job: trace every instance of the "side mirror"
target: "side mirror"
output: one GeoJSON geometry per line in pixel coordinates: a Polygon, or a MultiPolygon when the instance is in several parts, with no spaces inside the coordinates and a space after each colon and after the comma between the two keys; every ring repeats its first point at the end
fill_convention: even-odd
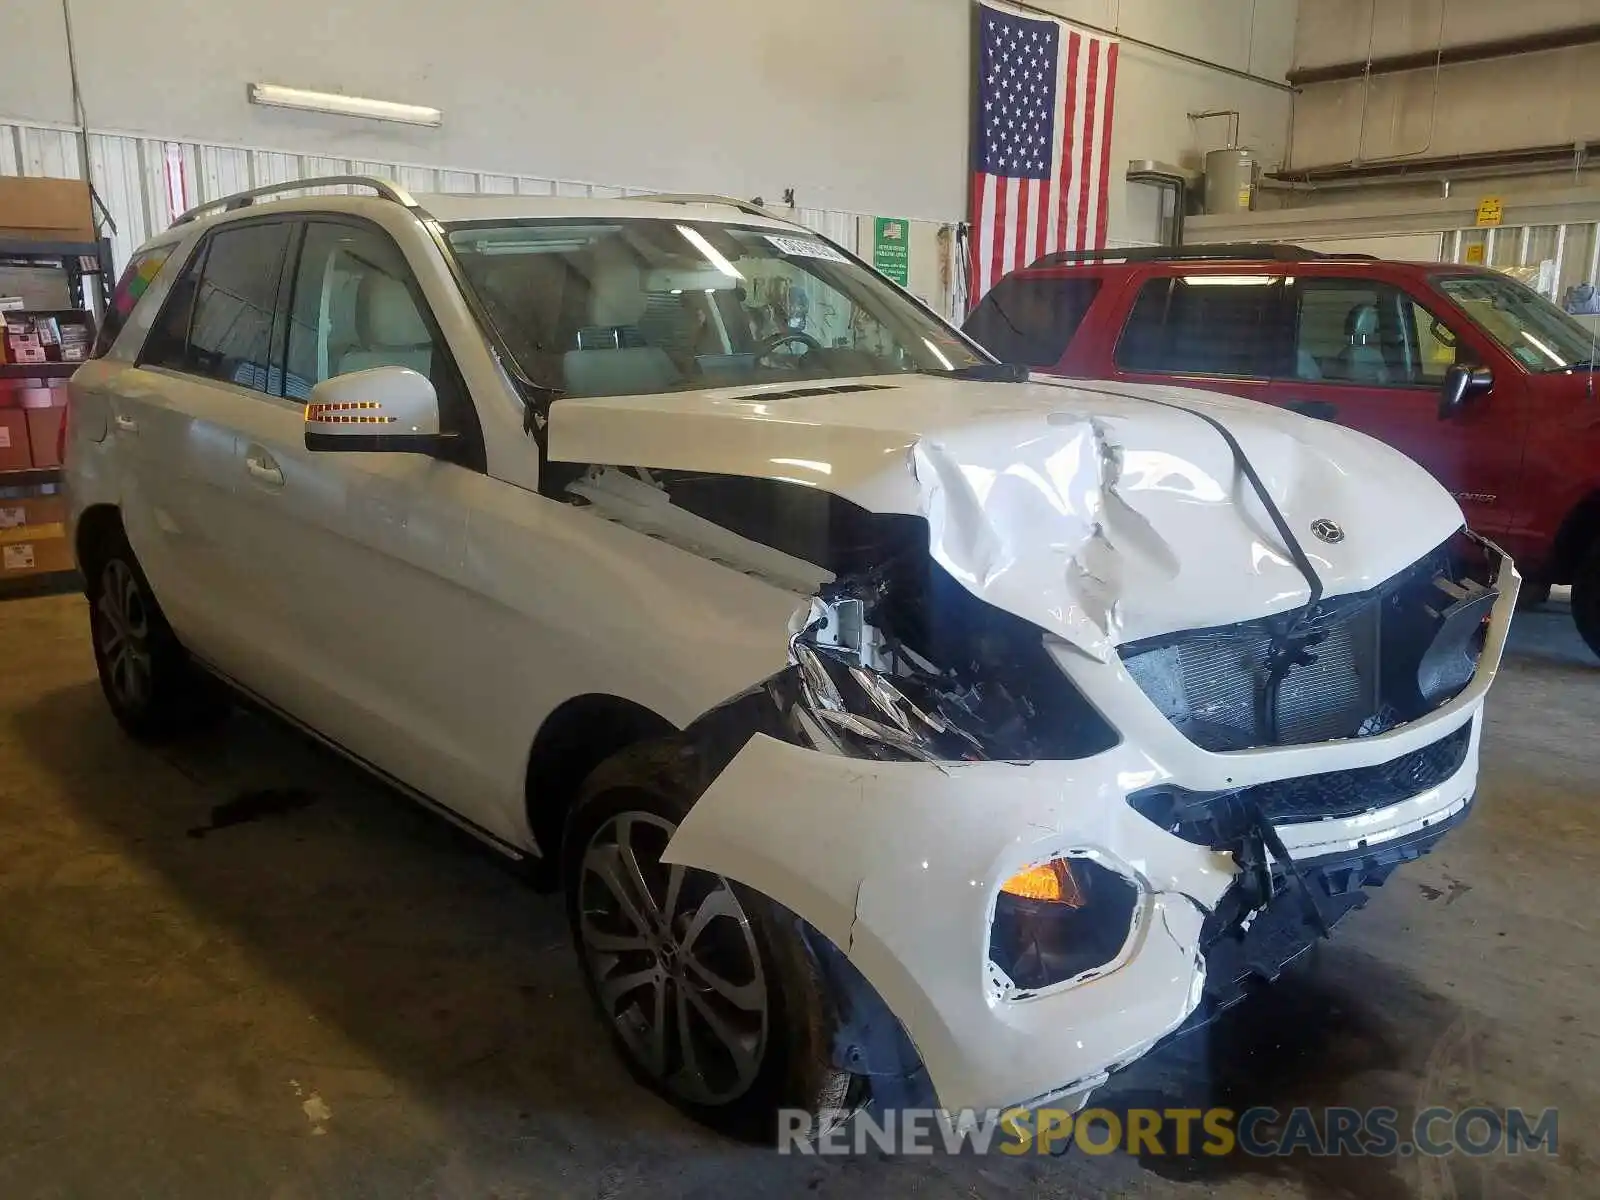
{"type": "Polygon", "coordinates": [[[1493,374],[1485,367],[1470,367],[1460,364],[1455,364],[1448,368],[1443,385],[1439,405],[1439,416],[1441,420],[1448,419],[1461,410],[1472,398],[1487,393],[1493,385],[1493,374]]]}
{"type": "Polygon", "coordinates": [[[396,366],[380,366],[327,379],[313,387],[304,413],[305,445],[311,451],[433,453],[450,435],[441,434],[438,396],[430,380],[413,369],[396,366]]]}

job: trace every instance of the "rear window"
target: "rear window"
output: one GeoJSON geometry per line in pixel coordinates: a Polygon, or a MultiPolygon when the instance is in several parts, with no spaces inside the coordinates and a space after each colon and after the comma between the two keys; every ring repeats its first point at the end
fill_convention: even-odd
{"type": "Polygon", "coordinates": [[[138,302],[151,285],[178,244],[174,242],[138,251],[131,259],[118,281],[106,310],[94,350],[95,357],[103,356],[111,348],[138,302]]]}
{"type": "Polygon", "coordinates": [[[1101,288],[1101,280],[1093,277],[1042,278],[1013,275],[997,283],[969,317],[963,330],[1003,362],[1046,368],[1057,366],[1101,288]]]}
{"type": "Polygon", "coordinates": [[[1195,275],[1152,279],[1140,291],[1114,355],[1117,366],[1125,371],[1269,378],[1277,373],[1288,345],[1287,306],[1283,303],[1284,278],[1261,275],[1195,275]]]}

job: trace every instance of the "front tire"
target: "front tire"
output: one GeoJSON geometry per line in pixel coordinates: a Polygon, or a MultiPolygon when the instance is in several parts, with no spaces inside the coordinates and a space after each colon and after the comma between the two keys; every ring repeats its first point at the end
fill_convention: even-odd
{"type": "Polygon", "coordinates": [[[162,741],[213,722],[226,708],[220,689],[194,667],[166,620],[131,549],[119,531],[85,567],[93,646],[101,687],[117,720],[130,735],[142,741],[162,741]]]}
{"type": "Polygon", "coordinates": [[[1600,540],[1596,540],[1574,575],[1572,590],[1572,609],[1575,622],[1581,636],[1593,653],[1600,657],[1600,540]]]}
{"type": "Polygon", "coordinates": [[[752,891],[712,873],[660,862],[660,856],[696,794],[677,742],[660,742],[622,752],[592,775],[569,820],[562,854],[569,919],[585,984],[616,1049],[635,1078],[701,1123],[742,1139],[772,1141],[781,1108],[810,1112],[816,1133],[843,1117],[852,1097],[852,1076],[831,1065],[834,1008],[791,913],[752,891]]]}

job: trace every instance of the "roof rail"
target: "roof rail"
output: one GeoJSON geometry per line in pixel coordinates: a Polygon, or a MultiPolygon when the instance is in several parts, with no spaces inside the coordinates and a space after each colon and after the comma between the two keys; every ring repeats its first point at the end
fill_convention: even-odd
{"type": "Polygon", "coordinates": [[[1060,252],[1045,255],[1031,263],[1031,268],[1086,262],[1242,261],[1267,261],[1290,262],[1329,259],[1356,260],[1373,260],[1376,256],[1368,254],[1332,254],[1285,243],[1243,243],[1231,244],[1200,245],[1189,247],[1140,247],[1060,252]]]}
{"type": "Polygon", "coordinates": [[[703,204],[733,207],[747,214],[782,221],[787,219],[756,203],[718,194],[676,193],[653,193],[628,198],[654,202],[684,204],[703,204]]]}
{"type": "Polygon", "coordinates": [[[415,200],[407,190],[390,180],[381,177],[368,175],[339,175],[293,180],[270,184],[224,196],[189,209],[173,220],[172,227],[187,223],[215,210],[229,212],[252,205],[257,198],[288,192],[328,186],[361,186],[373,189],[379,197],[412,208],[418,207],[415,200]]]}

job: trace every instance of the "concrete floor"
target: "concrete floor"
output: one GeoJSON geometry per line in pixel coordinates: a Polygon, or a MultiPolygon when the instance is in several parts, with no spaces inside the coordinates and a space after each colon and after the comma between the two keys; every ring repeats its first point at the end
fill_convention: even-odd
{"type": "Polygon", "coordinates": [[[0,1198],[265,1197],[827,1197],[1201,1196],[1459,1200],[1600,1195],[1600,945],[1594,937],[1600,869],[1600,677],[1559,610],[1519,617],[1515,650],[1492,698],[1478,813],[1431,857],[1403,869],[1305,973],[1127,1073],[1114,1099],[1173,1107],[1346,1104],[1560,1106],[1560,1155],[1483,1160],[1315,1159],[1141,1162],[1128,1157],[805,1160],[728,1144],[708,1136],[635,1087],[613,1058],[581,992],[558,903],[535,895],[453,830],[286,731],[243,716],[203,743],[156,755],[119,735],[95,686],[82,599],[61,596],[0,605],[0,1198]]]}

